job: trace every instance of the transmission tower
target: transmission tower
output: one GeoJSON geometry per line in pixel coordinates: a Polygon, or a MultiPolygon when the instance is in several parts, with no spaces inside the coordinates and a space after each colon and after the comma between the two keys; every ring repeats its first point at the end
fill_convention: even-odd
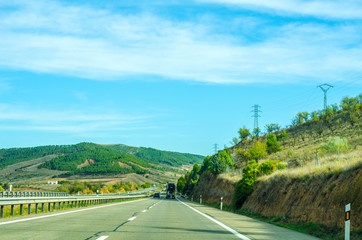
{"type": "Polygon", "coordinates": [[[252,105],[253,109],[254,110],[250,111],[254,113],[252,117],[254,117],[254,129],[258,128],[258,118],[262,116],[259,115],[260,112],[263,112],[258,109],[262,107],[256,104],[253,107],[252,105]]]}
{"type": "Polygon", "coordinates": [[[214,144],[214,148],[215,154],[217,153],[218,149],[218,144],[214,144]]]}
{"type": "Polygon", "coordinates": [[[324,93],[324,108],[326,111],[327,107],[327,91],[331,88],[333,88],[333,86],[328,84],[323,84],[316,87],[322,88],[321,89],[324,93]]]}

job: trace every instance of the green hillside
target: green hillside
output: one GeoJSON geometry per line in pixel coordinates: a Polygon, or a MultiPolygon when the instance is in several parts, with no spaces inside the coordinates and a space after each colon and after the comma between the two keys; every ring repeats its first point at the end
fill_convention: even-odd
{"type": "Polygon", "coordinates": [[[204,160],[204,156],[192,154],[164,151],[157,150],[157,149],[141,147],[140,148],[123,145],[119,144],[120,145],[108,145],[107,147],[116,151],[135,156],[139,158],[145,159],[151,163],[158,164],[165,164],[171,166],[180,166],[184,164],[189,164],[200,163],[204,160]]]}
{"type": "Polygon", "coordinates": [[[161,151],[149,148],[140,148],[130,147],[123,145],[103,145],[91,143],[80,143],[75,145],[53,146],[49,146],[26,148],[22,148],[0,149],[0,169],[17,163],[24,162],[50,155],[55,155],[53,158],[39,165],[37,169],[48,169],[62,171],[67,171],[63,176],[78,175],[91,175],[98,174],[107,175],[133,173],[142,174],[149,173],[150,169],[155,169],[163,171],[176,171],[171,167],[177,167],[186,164],[200,163],[203,158],[202,156],[195,155],[161,151]]]}
{"type": "Polygon", "coordinates": [[[0,149],[0,169],[5,167],[11,165],[21,162],[39,158],[49,155],[56,154],[69,154],[80,151],[84,150],[84,147],[81,143],[76,145],[65,145],[57,146],[59,145],[48,146],[44,146],[24,148],[18,148],[0,149]]]}

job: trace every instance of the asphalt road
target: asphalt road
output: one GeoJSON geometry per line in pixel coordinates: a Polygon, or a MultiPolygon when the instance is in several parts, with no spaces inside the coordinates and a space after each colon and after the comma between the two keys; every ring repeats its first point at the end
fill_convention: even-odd
{"type": "Polygon", "coordinates": [[[263,239],[294,240],[300,239],[307,240],[318,239],[313,237],[258,221],[247,217],[188,202],[183,203],[177,200],[155,199],[144,199],[135,201],[111,204],[68,211],[60,211],[49,214],[42,214],[4,219],[0,220],[0,239],[48,239],[79,239],[83,240],[142,239],[170,239],[174,240],[181,239],[191,240],[196,239],[208,240],[219,239],[263,239]]]}

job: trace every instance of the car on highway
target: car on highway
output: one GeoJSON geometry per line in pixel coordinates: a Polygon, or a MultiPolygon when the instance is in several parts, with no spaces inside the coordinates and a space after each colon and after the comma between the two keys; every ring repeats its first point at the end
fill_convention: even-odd
{"type": "Polygon", "coordinates": [[[160,198],[160,194],[161,193],[158,192],[154,193],[153,198],[160,198]]]}

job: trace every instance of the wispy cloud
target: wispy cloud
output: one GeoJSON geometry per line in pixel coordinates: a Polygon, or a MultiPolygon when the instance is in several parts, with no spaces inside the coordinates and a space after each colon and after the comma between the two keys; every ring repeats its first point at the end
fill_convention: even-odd
{"type": "Polygon", "coordinates": [[[0,130],[21,131],[37,131],[52,132],[75,133],[84,133],[124,131],[140,130],[144,129],[155,128],[149,123],[153,116],[133,116],[124,114],[103,112],[97,114],[84,112],[77,110],[62,111],[30,109],[26,106],[21,106],[6,104],[0,104],[0,130]]]}
{"type": "Polygon", "coordinates": [[[356,0],[311,0],[307,1],[303,0],[198,0],[199,2],[203,2],[223,4],[228,4],[258,11],[268,11],[274,13],[285,15],[290,15],[292,14],[312,16],[324,18],[341,19],[362,19],[362,6],[360,1],[356,0]]]}
{"type": "MultiPolygon", "coordinates": [[[[283,25],[266,26],[249,18],[244,21],[237,18],[232,24],[243,29],[233,34],[220,30],[230,27],[222,22],[222,17],[218,16],[213,21],[201,16],[194,21],[168,19],[148,12],[120,13],[105,9],[101,10],[85,6],[67,5],[54,1],[31,3],[21,1],[21,4],[15,5],[14,10],[1,12],[0,21],[1,27],[0,32],[0,67],[4,68],[44,73],[60,74],[100,80],[121,80],[133,76],[158,76],[164,79],[218,83],[281,83],[290,82],[341,79],[346,72],[353,72],[361,76],[362,37],[358,33],[362,31],[361,26],[353,23],[346,23],[339,25],[288,23],[283,25]],[[248,40],[248,32],[244,29],[245,21],[253,28],[247,30],[261,33],[257,42],[248,40]]],[[[286,11],[302,5],[301,1],[282,1],[282,5],[275,1],[255,1],[209,0],[211,2],[258,6],[286,11]]],[[[301,7],[319,13],[340,5],[331,4],[322,10],[317,6],[323,2],[312,1],[301,7]]],[[[360,7],[350,8],[353,17],[360,7]]],[[[342,7],[337,9],[344,11],[342,7]]]]}

